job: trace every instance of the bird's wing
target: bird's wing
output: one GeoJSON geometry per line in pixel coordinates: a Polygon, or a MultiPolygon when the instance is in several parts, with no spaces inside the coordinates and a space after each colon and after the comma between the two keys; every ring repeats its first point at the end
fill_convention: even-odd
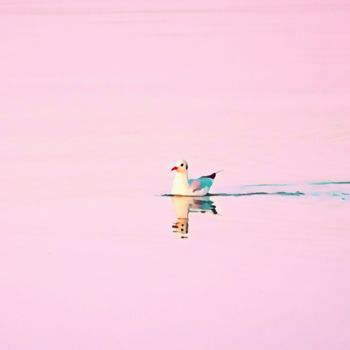
{"type": "Polygon", "coordinates": [[[201,190],[201,184],[199,180],[200,179],[191,179],[190,181],[189,179],[189,184],[192,191],[193,192],[195,192],[201,190]]]}
{"type": "Polygon", "coordinates": [[[190,179],[189,182],[190,188],[191,188],[193,192],[199,191],[203,189],[208,187],[209,189],[212,185],[213,181],[210,177],[200,177],[202,178],[194,179],[190,179]]]}

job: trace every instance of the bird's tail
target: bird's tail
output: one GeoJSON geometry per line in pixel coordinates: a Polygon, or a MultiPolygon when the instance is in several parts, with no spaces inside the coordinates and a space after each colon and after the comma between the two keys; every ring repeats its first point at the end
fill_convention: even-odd
{"type": "Polygon", "coordinates": [[[217,174],[223,171],[224,170],[220,170],[215,172],[214,172],[210,175],[204,176],[201,178],[212,178],[210,179],[214,180],[217,174]]]}

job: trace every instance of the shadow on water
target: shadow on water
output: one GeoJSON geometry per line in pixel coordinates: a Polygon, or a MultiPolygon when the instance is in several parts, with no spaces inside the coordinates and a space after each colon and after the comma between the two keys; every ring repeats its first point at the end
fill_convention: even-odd
{"type": "Polygon", "coordinates": [[[176,214],[177,220],[172,226],[173,232],[178,234],[179,237],[183,239],[188,238],[189,228],[189,219],[190,213],[209,213],[214,215],[218,214],[214,201],[207,196],[198,198],[198,197],[175,196],[171,196],[173,206],[176,214]]]}
{"type": "Polygon", "coordinates": [[[262,196],[298,197],[306,197],[335,198],[344,201],[350,199],[350,181],[330,181],[326,182],[316,182],[305,184],[269,184],[247,185],[237,187],[237,192],[233,193],[217,193],[209,194],[203,197],[175,196],[168,194],[161,195],[171,198],[177,220],[172,226],[174,232],[178,234],[180,238],[188,238],[189,228],[189,219],[190,213],[209,213],[214,215],[218,214],[214,200],[215,197],[239,197],[262,196]],[[263,188],[265,191],[253,191],[255,187],[263,188]],[[276,191],[276,187],[282,187],[282,191],[276,191]]]}

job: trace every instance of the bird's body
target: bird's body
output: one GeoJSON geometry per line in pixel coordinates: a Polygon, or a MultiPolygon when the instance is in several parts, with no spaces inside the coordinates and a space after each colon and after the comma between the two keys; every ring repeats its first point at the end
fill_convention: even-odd
{"type": "Polygon", "coordinates": [[[207,195],[213,183],[216,176],[216,173],[207,176],[203,176],[199,178],[195,179],[188,179],[188,165],[186,161],[182,160],[176,163],[172,170],[175,170],[176,172],[171,193],[172,195],[191,196],[203,196],[207,195]]]}

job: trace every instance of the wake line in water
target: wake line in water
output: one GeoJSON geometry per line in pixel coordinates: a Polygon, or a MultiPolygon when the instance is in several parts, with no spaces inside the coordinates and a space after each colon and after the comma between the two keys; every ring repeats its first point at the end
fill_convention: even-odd
{"type": "Polygon", "coordinates": [[[267,195],[271,195],[288,196],[302,196],[307,195],[304,193],[299,191],[293,192],[280,191],[276,192],[265,192],[261,191],[263,192],[256,192],[236,193],[231,193],[233,194],[225,193],[218,193],[210,194],[210,196],[232,196],[236,197],[245,196],[267,195]]]}
{"type": "MultiPolygon", "coordinates": [[[[283,191],[273,192],[269,192],[262,191],[258,192],[253,192],[231,193],[210,193],[203,197],[238,197],[259,196],[275,196],[298,197],[304,196],[313,197],[324,197],[322,196],[331,197],[336,197],[345,200],[350,199],[350,193],[340,192],[333,192],[325,193],[317,192],[307,193],[299,191],[291,192],[283,191]]],[[[164,194],[160,196],[167,197],[184,197],[182,196],[174,195],[170,194],[164,194]]],[[[185,197],[198,198],[198,199],[203,198],[196,196],[183,196],[185,197]]]]}
{"type": "Polygon", "coordinates": [[[350,184],[350,181],[331,181],[327,182],[315,182],[310,184],[313,185],[334,185],[332,184],[337,185],[341,185],[350,184]]]}
{"type": "MultiPolygon", "coordinates": [[[[235,197],[245,196],[266,195],[270,195],[291,196],[303,196],[306,194],[300,191],[292,192],[278,191],[280,192],[256,192],[236,193],[209,193],[204,197],[215,196],[230,197],[228,196],[235,197]]],[[[181,196],[169,194],[164,194],[161,196],[170,197],[183,197],[181,196]]],[[[193,196],[195,198],[202,198],[197,196],[193,196]]],[[[191,196],[184,196],[187,197],[191,197],[191,196]]]]}
{"type": "MultiPolygon", "coordinates": [[[[311,197],[319,197],[338,198],[342,200],[350,200],[350,181],[322,181],[318,182],[299,184],[288,184],[284,183],[280,184],[266,184],[244,185],[237,187],[235,192],[229,193],[210,193],[206,196],[227,197],[237,197],[260,196],[271,196],[294,197],[300,197],[304,196],[311,197]],[[253,189],[258,187],[264,188],[262,192],[253,189]],[[277,190],[276,187],[284,187],[280,190],[277,190]]],[[[170,194],[165,194],[162,196],[173,196],[170,194]]]]}
{"type": "MultiPolygon", "coordinates": [[[[317,186],[322,185],[349,185],[350,183],[350,181],[322,181],[318,182],[314,182],[303,184],[302,185],[313,185],[317,186]]],[[[243,185],[240,187],[272,187],[293,186],[300,185],[302,184],[288,184],[282,183],[284,184],[263,184],[265,183],[261,184],[243,185]]]]}
{"type": "Polygon", "coordinates": [[[266,195],[270,195],[289,196],[303,196],[306,194],[304,193],[299,191],[293,192],[280,191],[276,192],[256,192],[236,193],[231,193],[233,194],[227,193],[220,193],[208,194],[211,196],[232,196],[236,197],[247,196],[266,195]]]}

